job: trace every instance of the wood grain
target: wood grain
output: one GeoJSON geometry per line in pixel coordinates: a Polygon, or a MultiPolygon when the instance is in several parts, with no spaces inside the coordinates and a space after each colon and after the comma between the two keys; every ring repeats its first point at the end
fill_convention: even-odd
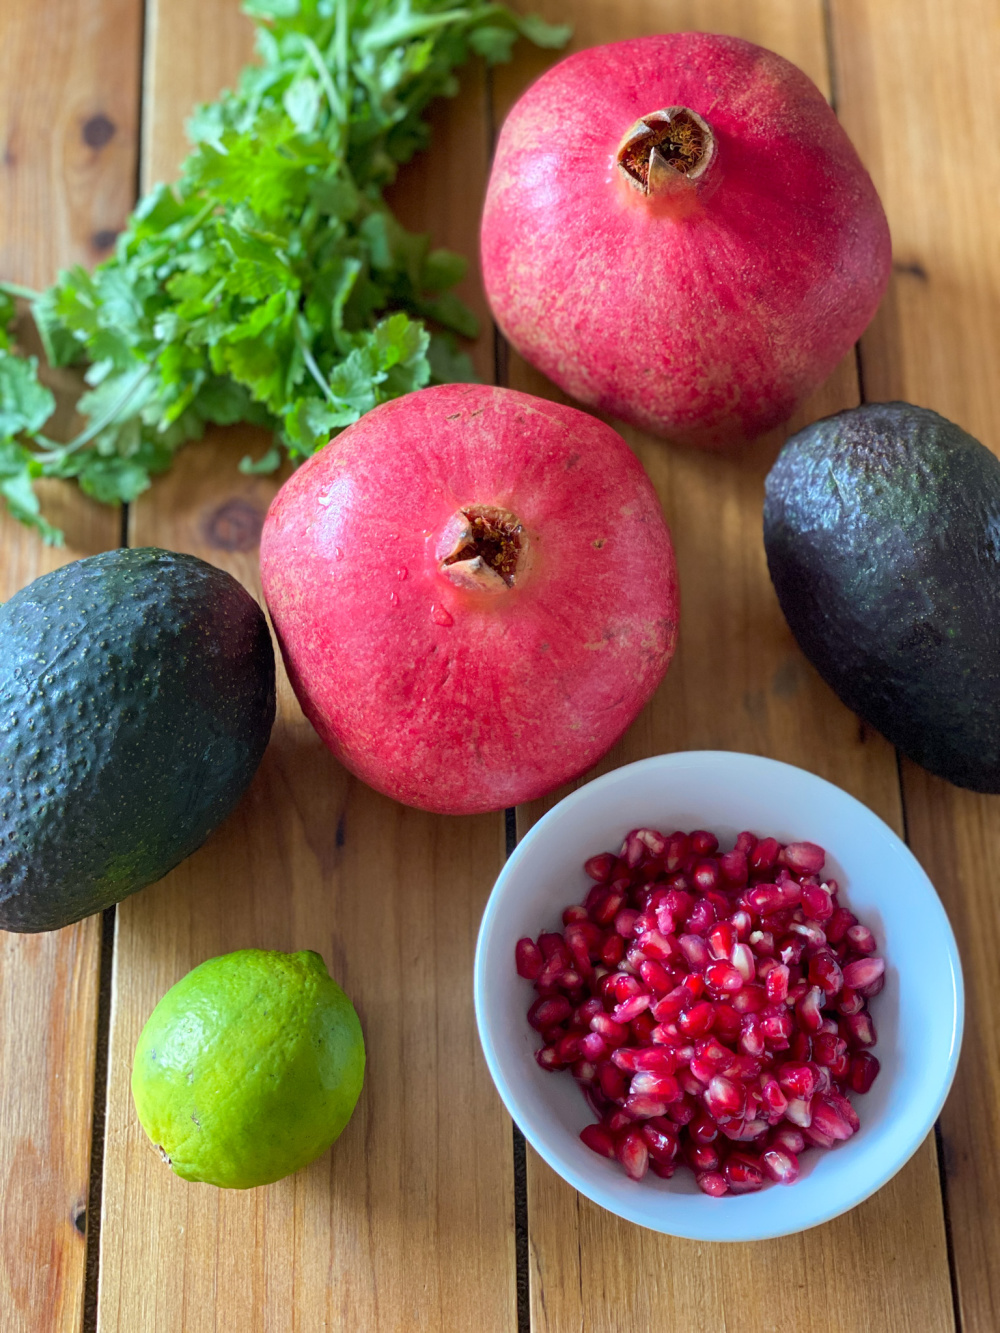
{"type": "MultiPolygon", "coordinates": [[[[536,1333],[562,1333],[571,1329],[616,1333],[658,1327],[733,1333],[799,1328],[815,1333],[949,1331],[953,1324],[943,1217],[933,1142],[928,1142],[900,1175],[866,1204],[820,1229],[766,1244],[709,1246],[657,1236],[618,1221],[580,1198],[529,1152],[532,1322],[536,1333]]],[[[662,688],[600,770],[661,751],[700,748],[744,749],[797,763],[845,786],[899,830],[902,824],[895,760],[891,749],[837,702],[799,653],[781,617],[766,571],[761,535],[762,486],[781,437],[768,438],[735,460],[678,451],[632,431],[624,432],[657,485],[674,536],[682,589],[681,645],[662,688]]],[[[574,45],[584,46],[646,32],[699,28],[733,33],[767,45],[792,59],[827,90],[827,56],[821,5],[792,0],[739,4],[721,0],[606,3],[590,0],[573,5],[574,45]]],[[[852,356],[802,412],[798,424],[858,401],[852,356]]],[[[497,79],[498,117],[539,63],[523,61],[497,79]]],[[[514,355],[510,358],[510,384],[544,394],[555,391],[514,355]]],[[[548,3],[541,8],[549,18],[565,17],[566,7],[548,3]]],[[[522,830],[545,807],[520,811],[522,830]]]]}
{"type": "MultiPolygon", "coordinates": [[[[101,1333],[199,1333],[203,1330],[436,1329],[511,1330],[515,1321],[511,1131],[480,1057],[471,1007],[471,967],[479,915],[503,855],[501,818],[447,820],[408,810],[378,796],[342,771],[306,723],[282,676],[279,719],[261,770],[239,809],[198,854],[120,910],[115,956],[100,1302],[101,1333]],[[369,1047],[366,1086],[354,1118],[333,1151],[291,1179],[246,1194],[187,1184],[166,1171],[136,1122],[129,1091],[130,1058],[142,1024],[165,989],[205,957],[245,945],[318,949],[358,1007],[369,1047]]],[[[236,461],[263,443],[254,433],[234,429],[191,448],[136,506],[131,539],[194,552],[230,570],[258,595],[256,539],[275,481],[239,476],[236,461]]],[[[147,169],[153,178],[169,176],[182,144],[176,129],[195,95],[208,96],[232,76],[247,47],[232,5],[175,0],[154,5],[149,53],[147,169]],[[186,67],[193,44],[198,50],[196,74],[186,67]]],[[[469,252],[485,177],[487,140],[483,80],[473,75],[461,97],[438,113],[439,143],[419,166],[433,186],[399,182],[406,225],[433,228],[435,240],[469,252]],[[447,141],[461,132],[469,135],[459,174],[447,141]]]]}
{"type": "MultiPolygon", "coordinates": [[[[61,931],[29,936],[0,932],[0,1323],[5,1333],[67,1332],[79,1328],[83,1305],[85,1245],[101,923],[99,916],[61,931]]],[[[0,278],[39,288],[54,280],[58,268],[73,262],[91,263],[106,252],[132,201],[134,191],[140,46],[140,0],[40,0],[0,8],[0,278]]],[[[0,518],[0,595],[4,600],[30,580],[64,562],[117,545],[118,513],[87,501],[73,485],[47,483],[42,501],[47,517],[66,532],[65,548],[45,549],[36,536],[3,514],[0,518]]]]}
{"type": "MultiPolygon", "coordinates": [[[[928,0],[833,0],[832,15],[841,116],[870,166],[889,218],[894,244],[894,277],[883,309],[861,344],[866,393],[872,401],[898,398],[932,407],[954,420],[1000,454],[1000,240],[995,221],[1000,182],[1000,147],[996,138],[1000,99],[995,73],[1000,55],[1000,17],[994,4],[968,0],[959,7],[942,8],[928,0]],[[970,152],[955,152],[959,136],[970,152]]],[[[965,972],[967,1003],[966,1036],[956,1084],[942,1116],[943,1146],[958,1296],[964,1333],[991,1333],[1000,1326],[1000,1223],[994,1203],[1000,1191],[1000,1023],[995,984],[1000,927],[992,870],[1000,858],[1000,800],[962,791],[905,762],[903,776],[910,842],[945,901],[957,935],[965,972]]]]}

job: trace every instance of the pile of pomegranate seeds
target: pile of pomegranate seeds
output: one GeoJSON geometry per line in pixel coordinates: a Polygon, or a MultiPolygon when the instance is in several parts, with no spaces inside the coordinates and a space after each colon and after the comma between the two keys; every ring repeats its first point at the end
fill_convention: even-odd
{"type": "Polygon", "coordinates": [[[713,1196],[754,1192],[770,1180],[788,1184],[799,1178],[799,1155],[809,1147],[829,1148],[858,1131],[859,1119],[846,1094],[868,1092],[880,1067],[871,1049],[877,1036],[866,1002],[883,988],[885,967],[872,932],[838,901],[837,882],[822,877],[825,850],[810,842],[782,844],[743,831],[730,852],[720,853],[717,837],[703,830],[666,835],[642,828],[628,833],[618,857],[609,852],[587,860],[585,870],[595,882],[583,903],[563,911],[564,930],[517,941],[517,973],[533,982],[538,996],[528,1011],[528,1021],[543,1037],[535,1058],[546,1071],[571,1070],[599,1121],[580,1132],[583,1142],[639,1180],[650,1170],[669,1179],[680,1162],[689,1165],[701,1190],[713,1196]]]}

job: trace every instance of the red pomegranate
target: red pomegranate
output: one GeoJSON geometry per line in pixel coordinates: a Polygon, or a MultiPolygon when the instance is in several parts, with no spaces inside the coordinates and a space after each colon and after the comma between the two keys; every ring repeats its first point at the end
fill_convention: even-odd
{"type": "Polygon", "coordinates": [[[701,33],[680,33],[625,41],[576,53],[550,69],[514,106],[500,135],[482,223],[482,265],[487,294],[500,326],[516,348],[569,395],[637,426],[683,443],[718,449],[756,436],[782,422],[827,376],[869,323],[886,286],[890,267],[889,230],[874,186],[826,101],[805,74],[782,57],[743,40],[701,33]]]}
{"type": "Polygon", "coordinates": [[[672,656],[679,610],[672,544],[653,489],[637,459],[613,429],[578,410],[513,391],[478,385],[447,385],[427,389],[384,404],[361,419],[298,470],[275,497],[264,526],[260,560],[265,594],[294,689],[310,721],[341,762],[370,785],[407,804],[449,814],[494,810],[537,797],[586,770],[619,738],[657,686],[672,656]]]}

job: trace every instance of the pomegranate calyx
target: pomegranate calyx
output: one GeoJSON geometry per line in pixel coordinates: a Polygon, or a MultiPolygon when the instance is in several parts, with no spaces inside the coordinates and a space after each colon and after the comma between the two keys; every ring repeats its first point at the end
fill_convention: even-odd
{"type": "Polygon", "coordinates": [[[508,511],[495,506],[470,505],[453,514],[440,534],[436,552],[441,573],[453,583],[466,589],[500,593],[512,587],[523,570],[528,540],[518,519],[508,511]]]}
{"type": "Polygon", "coordinates": [[[674,106],[650,113],[635,123],[620,142],[616,155],[619,171],[632,187],[647,196],[659,196],[688,190],[705,176],[715,155],[715,137],[708,123],[697,113],[686,107],[674,106]]]}

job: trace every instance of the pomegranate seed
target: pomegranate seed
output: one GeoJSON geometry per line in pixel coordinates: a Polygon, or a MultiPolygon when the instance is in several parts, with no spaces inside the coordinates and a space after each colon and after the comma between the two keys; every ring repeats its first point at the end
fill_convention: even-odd
{"type": "Polygon", "coordinates": [[[668,1118],[678,1126],[682,1127],[690,1123],[697,1113],[697,1108],[694,1102],[685,1096],[684,1100],[671,1104],[667,1112],[668,1118]]]}
{"type": "Polygon", "coordinates": [[[767,996],[764,987],[754,984],[748,984],[731,996],[730,1002],[734,1010],[741,1015],[761,1012],[767,1006],[767,996]]]}
{"type": "Polygon", "coordinates": [[[621,1047],[612,1052],[611,1058],[614,1065],[621,1070],[631,1073],[639,1072],[641,1067],[639,1062],[640,1052],[636,1047],[621,1047]]]}
{"type": "Polygon", "coordinates": [[[759,840],[750,852],[748,857],[751,873],[759,873],[771,869],[777,861],[780,845],[776,839],[769,837],[759,840]]]}
{"type": "Polygon", "coordinates": [[[660,963],[647,959],[640,964],[639,971],[641,978],[651,991],[658,995],[664,995],[672,990],[674,983],[670,973],[660,963]]]}
{"type": "Polygon", "coordinates": [[[722,1075],[715,1075],[711,1080],[704,1095],[705,1108],[717,1121],[742,1114],[746,1098],[746,1091],[736,1082],[722,1075]]]}
{"type": "Polygon", "coordinates": [[[614,1137],[605,1126],[598,1124],[587,1124],[580,1133],[579,1137],[588,1148],[602,1156],[613,1160],[616,1156],[616,1149],[614,1137]]]}
{"type": "Polygon", "coordinates": [[[781,908],[783,901],[780,889],[775,884],[761,884],[748,890],[744,895],[744,900],[748,908],[762,917],[777,911],[781,908]]]}
{"type": "Polygon", "coordinates": [[[705,1145],[714,1142],[718,1134],[718,1124],[707,1112],[699,1112],[691,1121],[688,1127],[688,1134],[691,1140],[700,1145],[705,1145]]]}
{"type": "Polygon", "coordinates": [[[717,918],[715,906],[706,896],[697,900],[687,917],[685,924],[688,933],[693,936],[704,936],[717,918]]]}
{"type": "Polygon", "coordinates": [[[866,957],[850,963],[843,969],[844,984],[864,994],[866,990],[883,976],[885,968],[884,958],[879,957],[866,957]]]}
{"type": "Polygon", "coordinates": [[[831,1089],[827,1094],[827,1099],[831,1106],[841,1114],[848,1124],[853,1132],[857,1132],[860,1128],[860,1120],[853,1106],[846,1096],[831,1089]]]}
{"type": "Polygon", "coordinates": [[[830,1068],[843,1057],[847,1050],[847,1042],[832,1034],[822,1033],[816,1036],[813,1041],[813,1059],[817,1064],[830,1068]]]}
{"type": "Polygon", "coordinates": [[[616,1136],[636,1123],[631,1113],[622,1108],[618,1108],[607,1116],[605,1123],[607,1128],[616,1136]]]}
{"type": "Polygon", "coordinates": [[[604,897],[599,906],[590,913],[592,919],[597,925],[608,926],[613,922],[618,913],[625,904],[626,897],[624,892],[615,891],[613,887],[604,897]]]}
{"type": "Polygon", "coordinates": [[[638,910],[628,907],[623,907],[616,915],[613,923],[616,933],[625,939],[632,938],[636,922],[640,915],[638,910]]]}
{"type": "Polygon", "coordinates": [[[630,1095],[646,1095],[659,1098],[667,1103],[679,1100],[681,1093],[680,1087],[676,1079],[670,1075],[643,1069],[635,1074],[629,1088],[630,1095]]]}
{"type": "Polygon", "coordinates": [[[545,1070],[552,1072],[565,1068],[566,1062],[562,1060],[556,1047],[552,1045],[547,1045],[538,1049],[535,1053],[536,1062],[545,1070]]]}
{"type": "Polygon", "coordinates": [[[688,1036],[694,1037],[706,1034],[711,1029],[716,1017],[715,1007],[709,1002],[703,1001],[693,1005],[679,1016],[677,1024],[681,1032],[688,1036]]]}
{"type": "Polygon", "coordinates": [[[811,842],[798,842],[785,845],[778,858],[780,863],[796,874],[818,874],[822,869],[826,855],[823,848],[811,842]]]}
{"type": "Polygon", "coordinates": [[[627,1089],[626,1080],[622,1072],[613,1064],[609,1062],[598,1065],[598,1083],[603,1094],[610,1102],[617,1102],[624,1099],[627,1089]]]}
{"type": "Polygon", "coordinates": [[[799,1154],[804,1151],[806,1144],[805,1136],[801,1131],[790,1124],[785,1123],[772,1130],[768,1137],[769,1145],[795,1155],[799,1154]]]}
{"type": "Polygon", "coordinates": [[[713,926],[709,931],[707,937],[708,951],[712,958],[718,960],[728,960],[737,941],[736,930],[730,921],[722,921],[713,926]]]}
{"type": "Polygon", "coordinates": [[[540,1030],[565,1022],[570,1016],[572,1012],[572,1006],[567,998],[560,996],[538,998],[528,1010],[528,1021],[531,1026],[540,1030]]]}
{"type": "Polygon", "coordinates": [[[695,830],[689,836],[689,847],[692,854],[699,857],[705,857],[717,851],[719,845],[716,836],[710,832],[703,830],[695,830]]]}
{"type": "Polygon", "coordinates": [[[661,903],[655,909],[656,924],[657,928],[662,935],[672,941],[672,947],[675,953],[679,952],[673,942],[676,926],[675,915],[665,904],[661,903]]]}
{"type": "Polygon", "coordinates": [[[730,1003],[717,1002],[714,1007],[715,1012],[713,1026],[713,1030],[722,1042],[735,1043],[741,1031],[741,1017],[730,1003]]]}
{"type": "Polygon", "coordinates": [[[689,973],[684,979],[682,984],[689,993],[692,1000],[700,999],[704,995],[705,987],[704,977],[696,973],[689,973]]]}
{"type": "Polygon", "coordinates": [[[768,1076],[762,1084],[761,1091],[763,1105],[769,1117],[776,1121],[783,1117],[787,1109],[788,1099],[777,1081],[773,1076],[768,1076]]]}
{"type": "Polygon", "coordinates": [[[615,1145],[616,1156],[628,1176],[637,1181],[642,1179],[647,1172],[649,1161],[648,1147],[645,1140],[639,1131],[634,1129],[625,1132],[615,1145]]]}
{"type": "Polygon", "coordinates": [[[812,986],[807,992],[795,1005],[796,1016],[802,1029],[808,1033],[817,1032],[823,1020],[821,1008],[824,998],[824,991],[818,986],[812,986]]]}
{"type": "Polygon", "coordinates": [[[669,962],[677,951],[676,947],[669,938],[664,936],[656,928],[646,931],[639,936],[637,942],[646,958],[656,961],[669,962]]]}
{"type": "Polygon", "coordinates": [[[772,1146],[763,1153],[761,1159],[764,1170],[771,1179],[780,1184],[792,1184],[799,1178],[800,1170],[798,1159],[794,1153],[772,1146]]]}
{"type": "Polygon", "coordinates": [[[743,1020],[741,1033],[739,1041],[741,1051],[752,1057],[758,1057],[764,1054],[765,1048],[765,1040],[761,1023],[757,1015],[747,1015],[743,1020]]]}
{"type": "Polygon", "coordinates": [[[732,992],[741,988],[744,983],[744,978],[740,971],[728,963],[718,962],[710,965],[705,972],[705,978],[709,986],[716,990],[726,992],[732,992]]]}
{"type": "Polygon", "coordinates": [[[523,978],[534,981],[542,971],[544,962],[543,955],[537,945],[528,936],[518,940],[515,949],[515,960],[517,973],[523,978]]]}
{"type": "Polygon", "coordinates": [[[713,1144],[696,1142],[688,1139],[683,1148],[685,1158],[693,1170],[697,1172],[714,1171],[720,1165],[720,1158],[718,1150],[713,1144]]]}
{"type": "Polygon", "coordinates": [[[767,1008],[761,1013],[761,1021],[766,1041],[775,1046],[782,1040],[787,1042],[787,1038],[791,1035],[793,1027],[793,1017],[786,1009],[767,1008]]]}
{"type": "Polygon", "coordinates": [[[845,937],[850,946],[857,952],[868,955],[874,953],[877,947],[874,935],[869,928],[860,924],[856,924],[848,928],[845,937]]]}
{"type": "Polygon", "coordinates": [[[786,1063],[780,1066],[777,1072],[778,1079],[781,1086],[792,1098],[808,1099],[816,1089],[816,1079],[810,1065],[786,1063]]]}
{"type": "Polygon", "coordinates": [[[751,914],[743,908],[738,908],[729,918],[735,930],[738,941],[743,942],[749,940],[753,944],[752,934],[753,920],[751,914]]]}
{"type": "Polygon", "coordinates": [[[670,1022],[677,1018],[684,1007],[690,1005],[692,1001],[691,993],[685,986],[681,985],[674,988],[653,1003],[650,1011],[660,1023],[670,1022]]]}
{"type": "Polygon", "coordinates": [[[841,968],[831,954],[817,953],[811,958],[809,963],[808,978],[811,984],[820,986],[828,997],[838,993],[843,987],[843,976],[841,968]]]}
{"type": "Polygon", "coordinates": [[[870,1014],[866,1010],[846,1017],[842,1021],[842,1030],[847,1041],[853,1048],[867,1048],[875,1045],[877,1038],[875,1027],[870,1014]]]}
{"type": "Polygon", "coordinates": [[[678,943],[688,967],[693,971],[702,971],[709,964],[709,953],[705,940],[694,934],[682,934],[678,939],[678,943]]]}
{"type": "Polygon", "coordinates": [[[728,1186],[722,1174],[713,1171],[696,1173],[696,1182],[699,1188],[706,1194],[712,1197],[719,1198],[725,1195],[728,1191],[728,1186]]]}
{"type": "Polygon", "coordinates": [[[615,932],[605,937],[601,944],[599,951],[599,957],[606,966],[614,968],[621,962],[625,954],[625,945],[622,937],[615,932]]]}
{"type": "Polygon", "coordinates": [[[691,874],[693,884],[701,893],[706,893],[717,888],[722,878],[719,866],[717,861],[705,859],[697,862],[693,868],[691,874]]]}
{"type": "Polygon", "coordinates": [[[578,1082],[588,1084],[593,1084],[596,1080],[597,1075],[596,1066],[594,1063],[584,1058],[580,1058],[572,1063],[571,1072],[578,1082]]]}
{"type": "Polygon", "coordinates": [[[678,1152],[678,1141],[676,1129],[670,1122],[654,1117],[640,1127],[640,1132],[646,1143],[649,1154],[653,1161],[665,1164],[672,1163],[678,1152]]]}
{"type": "Polygon", "coordinates": [[[810,1127],[812,1116],[812,1099],[791,1098],[785,1113],[787,1120],[803,1129],[810,1127]]]}
{"type": "Polygon", "coordinates": [[[880,1063],[877,1058],[865,1051],[857,1054],[851,1060],[848,1079],[851,1089],[855,1092],[860,1094],[867,1093],[872,1085],[880,1069],[880,1063]]]}
{"type": "Polygon", "coordinates": [[[601,1013],[594,1016],[591,1020],[590,1024],[592,1031],[599,1034],[610,1046],[618,1046],[628,1039],[628,1030],[625,1025],[616,1021],[609,1015],[601,1013]]]}
{"type": "Polygon", "coordinates": [[[746,853],[737,848],[730,852],[726,853],[718,857],[718,866],[723,881],[728,885],[736,887],[742,887],[747,883],[749,871],[746,853]]]}
{"type": "Polygon", "coordinates": [[[824,1135],[836,1141],[844,1141],[852,1135],[853,1129],[841,1112],[827,1096],[819,1096],[813,1100],[811,1128],[816,1132],[824,1135]]]}
{"type": "Polygon", "coordinates": [[[809,885],[802,888],[801,901],[804,912],[808,918],[819,923],[829,920],[834,910],[833,900],[828,890],[821,885],[809,885]]]}
{"type": "Polygon", "coordinates": [[[663,1116],[666,1112],[668,1103],[664,1099],[644,1094],[631,1094],[625,1099],[624,1108],[636,1119],[646,1119],[656,1116],[663,1116]]]}
{"type": "Polygon", "coordinates": [[[610,853],[604,853],[591,858],[584,863],[584,870],[587,875],[599,883],[604,883],[610,878],[615,866],[616,858],[610,853]]]}
{"type": "Polygon", "coordinates": [[[864,998],[848,986],[844,986],[838,996],[834,1005],[839,1013],[846,1016],[858,1013],[864,1008],[864,998]]]}
{"type": "Polygon", "coordinates": [[[590,1060],[599,1062],[607,1058],[609,1050],[607,1042],[598,1032],[593,1031],[586,1034],[580,1041],[580,1048],[583,1055],[590,1060]]]}
{"type": "Polygon", "coordinates": [[[582,923],[593,924],[589,922],[589,915],[586,908],[580,904],[568,906],[563,912],[562,919],[565,926],[582,923]]]}
{"type": "Polygon", "coordinates": [[[766,982],[766,991],[768,1000],[773,1004],[778,1004],[784,1001],[788,993],[790,972],[789,967],[783,964],[778,964],[767,973],[766,982]]]}
{"type": "Polygon", "coordinates": [[[741,1194],[755,1192],[761,1189],[764,1183],[764,1175],[760,1166],[750,1159],[738,1158],[734,1153],[723,1166],[723,1175],[730,1191],[735,1194],[741,1194]]]}
{"type": "Polygon", "coordinates": [[[826,934],[828,942],[836,945],[846,938],[846,933],[848,929],[857,924],[857,918],[845,908],[837,906],[826,927],[826,934]]]}
{"type": "Polygon", "coordinates": [[[633,995],[616,1007],[612,1012],[612,1019],[621,1024],[629,1023],[648,1008],[651,1002],[651,997],[648,993],[633,995]]]}
{"type": "Polygon", "coordinates": [[[744,982],[752,982],[755,976],[755,961],[753,953],[748,944],[740,943],[733,947],[731,958],[731,964],[740,974],[744,982]]]}

